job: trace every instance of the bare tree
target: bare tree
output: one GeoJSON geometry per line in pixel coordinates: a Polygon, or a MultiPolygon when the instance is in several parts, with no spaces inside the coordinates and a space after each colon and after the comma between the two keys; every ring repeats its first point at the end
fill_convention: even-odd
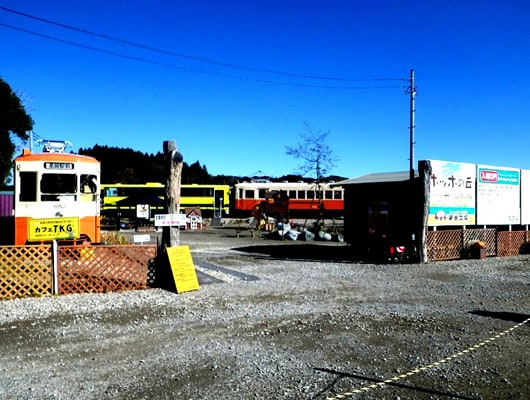
{"type": "Polygon", "coordinates": [[[305,121],[303,131],[300,135],[302,142],[298,143],[296,147],[292,147],[286,146],[286,153],[303,161],[300,167],[300,171],[303,176],[314,171],[317,184],[319,185],[323,176],[327,174],[329,170],[336,166],[338,159],[334,155],[332,150],[326,143],[326,139],[330,132],[328,131],[313,130],[309,124],[305,121]]]}
{"type": "Polygon", "coordinates": [[[332,150],[326,143],[326,139],[330,132],[328,131],[313,130],[309,124],[305,121],[303,131],[300,135],[302,141],[295,147],[290,147],[286,146],[286,153],[302,160],[300,171],[303,177],[313,171],[316,179],[316,192],[319,205],[318,210],[318,217],[314,224],[316,230],[320,229],[321,223],[324,219],[324,211],[322,195],[320,188],[322,177],[328,173],[335,165],[338,160],[334,155],[332,150]]]}

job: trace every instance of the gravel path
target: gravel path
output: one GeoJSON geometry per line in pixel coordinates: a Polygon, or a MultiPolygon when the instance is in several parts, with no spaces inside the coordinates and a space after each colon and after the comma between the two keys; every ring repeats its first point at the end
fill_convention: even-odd
{"type": "Polygon", "coordinates": [[[10,399],[462,399],[529,399],[530,395],[530,256],[406,265],[378,265],[347,262],[336,256],[347,252],[347,244],[279,242],[248,236],[238,238],[220,229],[198,233],[181,233],[181,243],[190,245],[201,284],[199,291],[177,294],[159,289],[132,292],[9,300],[0,302],[0,398],[10,399]]]}

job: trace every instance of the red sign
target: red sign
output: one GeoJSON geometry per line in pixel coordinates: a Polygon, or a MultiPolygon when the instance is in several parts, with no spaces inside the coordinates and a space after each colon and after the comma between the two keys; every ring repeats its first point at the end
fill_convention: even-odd
{"type": "Polygon", "coordinates": [[[497,171],[489,170],[481,170],[480,173],[480,177],[481,181],[488,182],[498,182],[498,177],[499,179],[498,173],[497,171]]]}

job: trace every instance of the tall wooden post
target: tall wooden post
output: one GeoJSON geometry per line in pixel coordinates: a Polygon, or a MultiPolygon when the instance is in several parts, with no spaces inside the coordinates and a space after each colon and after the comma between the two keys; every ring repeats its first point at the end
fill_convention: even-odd
{"type": "MultiPolygon", "coordinates": [[[[183,163],[183,156],[177,149],[175,141],[164,141],[163,146],[165,161],[166,184],[165,187],[165,197],[168,214],[179,214],[181,174],[183,163]]],[[[179,226],[163,226],[162,243],[164,247],[174,247],[179,245],[179,226]]]]}

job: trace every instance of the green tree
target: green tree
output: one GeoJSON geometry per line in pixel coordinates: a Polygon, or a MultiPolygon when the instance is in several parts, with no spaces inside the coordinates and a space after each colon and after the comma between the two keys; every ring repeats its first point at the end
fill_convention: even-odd
{"type": "Polygon", "coordinates": [[[9,175],[12,167],[12,161],[15,150],[15,145],[12,139],[12,134],[23,140],[28,140],[28,131],[33,129],[33,121],[30,115],[25,110],[20,99],[13,91],[9,84],[0,77],[0,184],[5,183],[6,179],[9,175]]]}

